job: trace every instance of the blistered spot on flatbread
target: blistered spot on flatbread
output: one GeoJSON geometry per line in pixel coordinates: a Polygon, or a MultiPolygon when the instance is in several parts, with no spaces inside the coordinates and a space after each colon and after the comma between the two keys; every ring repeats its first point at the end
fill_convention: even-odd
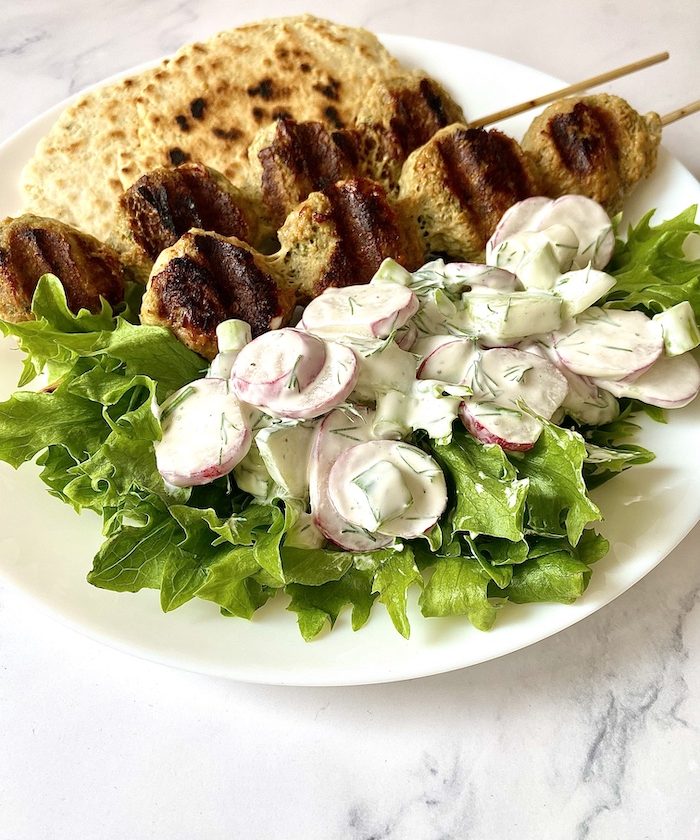
{"type": "Polygon", "coordinates": [[[168,153],[169,158],[171,164],[176,166],[184,163],[189,160],[189,155],[182,150],[178,147],[170,149],[168,153]]]}
{"type": "Polygon", "coordinates": [[[197,97],[190,102],[190,112],[193,118],[199,120],[203,119],[206,106],[206,100],[201,97],[197,97]]]}
{"type": "Polygon", "coordinates": [[[338,109],[334,106],[328,106],[323,109],[323,116],[328,123],[333,127],[337,129],[341,129],[344,127],[344,123],[340,116],[338,109]]]}

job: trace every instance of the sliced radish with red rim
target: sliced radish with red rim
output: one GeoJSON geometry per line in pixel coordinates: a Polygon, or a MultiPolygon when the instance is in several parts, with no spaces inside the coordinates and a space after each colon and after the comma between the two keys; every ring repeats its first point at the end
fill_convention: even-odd
{"type": "Polygon", "coordinates": [[[617,397],[626,397],[640,400],[647,404],[670,409],[685,407],[700,393],[700,368],[692,355],[687,354],[671,357],[661,357],[644,373],[632,382],[596,380],[599,386],[617,397]]]}
{"type": "Polygon", "coordinates": [[[228,380],[205,378],[193,382],[179,390],[166,401],[161,408],[162,439],[154,444],[158,471],[172,485],[184,487],[205,484],[230,472],[246,455],[250,447],[252,438],[247,407],[241,405],[228,380]]]}
{"type": "Polygon", "coordinates": [[[404,326],[417,311],[419,305],[417,297],[408,287],[394,283],[376,283],[339,288],[329,288],[309,303],[304,312],[303,321],[305,329],[314,332],[318,330],[327,335],[334,331],[385,339],[394,331],[404,326]]]}
{"type": "Polygon", "coordinates": [[[387,546],[393,541],[390,537],[370,533],[344,519],[329,500],[328,485],[330,472],[333,465],[344,452],[353,447],[372,439],[375,412],[359,406],[356,410],[336,409],[328,414],[317,427],[312,447],[309,480],[311,511],[317,526],[327,539],[349,551],[370,551],[387,546]]]}
{"type": "Polygon", "coordinates": [[[435,460],[416,447],[397,441],[368,441],[348,449],[335,462],[330,472],[328,489],[329,497],[340,516],[365,530],[408,539],[418,537],[433,526],[446,508],[447,494],[444,476],[435,460]]]}
{"type": "Polygon", "coordinates": [[[562,363],[570,370],[580,375],[612,380],[633,379],[642,375],[660,356],[663,350],[663,333],[660,325],[640,312],[608,309],[592,307],[553,334],[553,344],[562,363]]]}

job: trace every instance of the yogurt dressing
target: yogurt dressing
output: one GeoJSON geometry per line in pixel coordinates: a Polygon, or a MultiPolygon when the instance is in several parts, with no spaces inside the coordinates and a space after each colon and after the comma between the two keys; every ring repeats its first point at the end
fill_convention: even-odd
{"type": "Polygon", "coordinates": [[[316,546],[325,539],[350,551],[366,551],[429,532],[447,507],[446,482],[438,464],[411,440],[415,432],[448,443],[457,417],[476,439],[516,451],[535,445],[545,420],[568,416],[580,423],[607,423],[620,412],[615,396],[630,396],[669,408],[686,404],[700,391],[700,370],[689,353],[700,341],[694,320],[682,304],[652,319],[641,313],[602,309],[594,305],[614,287],[615,279],[603,271],[615,245],[610,219],[594,201],[577,195],[555,200],[531,198],[507,211],[486,248],[486,264],[430,262],[412,274],[390,259],[385,261],[369,284],[328,290],[309,304],[296,329],[282,328],[251,340],[248,325],[233,320],[218,327],[220,354],[213,360],[207,379],[192,383],[171,397],[160,413],[164,438],[155,446],[159,468],[166,479],[183,485],[201,483],[233,470],[238,486],[260,499],[282,498],[297,506],[296,544],[316,546]]]}

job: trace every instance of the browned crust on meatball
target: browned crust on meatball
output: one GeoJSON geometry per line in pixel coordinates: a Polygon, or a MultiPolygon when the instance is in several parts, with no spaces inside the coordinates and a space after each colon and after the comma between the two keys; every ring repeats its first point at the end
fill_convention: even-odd
{"type": "Polygon", "coordinates": [[[341,147],[334,143],[325,127],[319,122],[298,123],[291,119],[278,120],[272,143],[259,151],[258,156],[262,167],[261,190],[263,202],[275,227],[281,226],[290,211],[314,191],[321,190],[338,181],[350,176],[354,166],[341,147]]]}
{"type": "Polygon", "coordinates": [[[268,270],[263,258],[239,240],[203,231],[194,230],[183,235],[174,246],[161,254],[154,268],[142,303],[141,320],[145,323],[166,326],[188,347],[207,358],[213,358],[217,351],[216,327],[223,321],[234,318],[249,322],[253,336],[278,327],[288,320],[294,305],[293,294],[278,283],[268,270]]]}
{"type": "Polygon", "coordinates": [[[661,134],[661,123],[657,114],[640,115],[623,99],[606,93],[577,98],[571,97],[555,102],[534,119],[523,140],[523,147],[536,161],[540,170],[545,194],[554,197],[572,193],[585,195],[601,203],[610,214],[617,213],[634,185],[649,175],[655,166],[661,134]]]}
{"type": "Polygon", "coordinates": [[[14,322],[31,319],[31,302],[39,278],[45,274],[54,274],[60,279],[64,287],[69,308],[75,312],[82,308],[95,312],[101,308],[101,297],[113,305],[124,299],[125,269],[116,252],[96,239],[58,221],[31,215],[5,219],[0,226],[0,317],[14,322]]]}
{"type": "Polygon", "coordinates": [[[115,238],[115,245],[121,244],[126,261],[130,261],[145,282],[153,264],[161,252],[175,243],[184,233],[193,228],[210,230],[251,243],[255,242],[258,227],[256,217],[239,191],[221,174],[199,163],[186,163],[179,166],[159,168],[143,175],[122,195],[119,204],[120,219],[115,238]]]}
{"type": "Polygon", "coordinates": [[[424,239],[427,251],[464,259],[477,259],[503,213],[513,204],[539,192],[539,180],[534,164],[514,140],[497,130],[471,129],[459,123],[438,131],[430,141],[410,155],[404,166],[400,182],[399,202],[405,212],[416,220],[424,239]]]}
{"type": "Polygon", "coordinates": [[[289,284],[295,289],[300,300],[309,300],[330,286],[338,287],[369,282],[384,258],[391,257],[412,271],[422,263],[424,255],[415,224],[403,218],[389,200],[381,185],[367,179],[353,178],[333,185],[321,192],[312,193],[287,219],[279,234],[281,249],[272,259],[287,276],[289,284]]]}

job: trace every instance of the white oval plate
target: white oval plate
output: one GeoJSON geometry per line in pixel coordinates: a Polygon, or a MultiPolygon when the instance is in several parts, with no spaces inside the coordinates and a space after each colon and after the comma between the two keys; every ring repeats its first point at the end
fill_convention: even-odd
{"type": "MultiPolygon", "coordinates": [[[[376,605],[368,626],[353,634],[347,615],[341,616],[334,631],[307,645],[298,634],[294,614],[285,611],[286,598],[279,597],[258,612],[253,622],[222,618],[214,605],[196,600],[165,616],[160,610],[156,591],[120,594],[94,589],[84,579],[100,541],[98,517],[88,513],[80,517],[48,494],[37,478],[37,468],[26,466],[17,472],[1,463],[0,568],[3,577],[62,622],[109,645],[161,663],[249,682],[303,685],[343,685],[395,681],[454,670],[504,655],[550,636],[598,610],[647,574],[678,544],[700,518],[700,449],[697,445],[700,403],[672,414],[668,427],[646,421],[640,441],[658,454],[651,465],[632,469],[594,494],[605,515],[603,532],[613,544],[609,556],[596,565],[590,586],[584,597],[572,606],[556,605],[507,606],[490,634],[476,631],[463,619],[422,619],[413,598],[410,610],[412,633],[408,642],[395,633],[381,604],[376,605]]],[[[457,46],[406,37],[386,36],[382,41],[404,63],[422,67],[446,85],[470,117],[477,117],[561,86],[562,82],[532,69],[495,56],[457,46]]],[[[657,171],[635,194],[626,211],[632,220],[654,206],[663,219],[700,200],[700,186],[682,165],[662,151],[657,171]]],[[[17,184],[19,171],[66,103],[45,113],[0,147],[0,215],[15,213],[22,203],[17,184]]],[[[5,341],[0,348],[0,392],[3,398],[12,391],[19,371],[19,354],[5,341]]],[[[533,114],[504,122],[504,129],[520,139],[533,114]]]]}

